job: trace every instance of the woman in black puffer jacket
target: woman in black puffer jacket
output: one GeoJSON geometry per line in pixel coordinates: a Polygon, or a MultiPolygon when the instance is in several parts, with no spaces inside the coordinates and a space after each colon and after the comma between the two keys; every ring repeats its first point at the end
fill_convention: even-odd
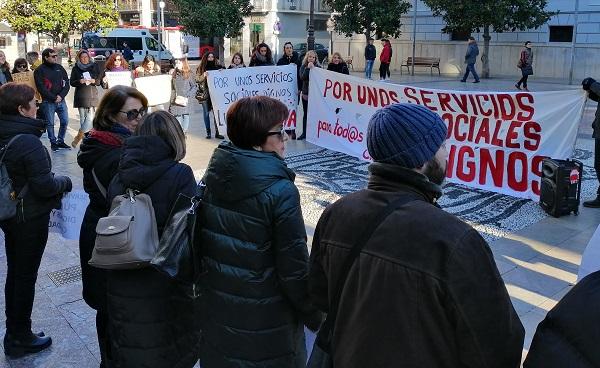
{"type": "Polygon", "coordinates": [[[206,188],[202,210],[198,216],[201,229],[199,242],[207,272],[201,292],[200,305],[203,338],[200,363],[203,368],[304,368],[306,363],[306,352],[303,325],[315,331],[320,325],[321,315],[310,303],[308,292],[308,254],[305,229],[300,204],[299,192],[293,182],[295,175],[286,165],[283,158],[287,139],[282,122],[288,117],[288,110],[281,102],[264,96],[239,99],[231,106],[227,114],[227,132],[231,142],[222,143],[214,152],[205,176],[206,188]]]}
{"type": "Polygon", "coordinates": [[[105,367],[104,362],[110,359],[110,355],[108,341],[106,305],[106,275],[104,270],[92,267],[88,264],[94,247],[96,235],[96,226],[100,218],[108,215],[110,204],[106,197],[106,189],[117,171],[120,157],[125,139],[130,136],[145,113],[147,106],[147,98],[135,89],[130,87],[116,86],[111,89],[103,96],[94,119],[94,127],[86,136],[81,144],[77,159],[79,165],[83,170],[83,180],[84,190],[89,194],[90,202],[85,213],[81,227],[79,243],[83,290],[83,298],[88,305],[97,311],[96,320],[96,326],[101,358],[101,367],[105,367]]]}
{"type": "MultiPolygon", "coordinates": [[[[109,324],[112,360],[111,368],[192,368],[198,359],[199,329],[194,327],[193,303],[175,281],[151,267],[131,270],[109,270],[107,277],[109,324]]],[[[170,212],[180,193],[188,197],[195,195],[196,184],[192,170],[188,165],[178,162],[185,157],[185,136],[178,121],[169,112],[159,111],[147,116],[137,129],[134,135],[126,140],[118,171],[109,188],[109,195],[111,199],[124,193],[128,189],[135,189],[150,196],[155,213],[159,237],[161,236],[170,212]]]]}
{"type": "Polygon", "coordinates": [[[72,189],[71,180],[65,176],[55,176],[51,171],[52,166],[49,153],[39,139],[45,130],[46,125],[44,121],[36,119],[37,108],[34,89],[24,84],[9,83],[0,87],[0,143],[3,148],[12,140],[11,145],[5,150],[4,162],[15,193],[22,198],[18,203],[16,216],[0,222],[0,227],[4,233],[7,263],[7,272],[5,290],[6,335],[4,339],[4,353],[12,357],[17,357],[24,354],[38,352],[50,346],[52,341],[47,335],[31,333],[31,318],[37,274],[48,237],[48,227],[50,212],[55,208],[60,208],[62,195],[72,189]]]}

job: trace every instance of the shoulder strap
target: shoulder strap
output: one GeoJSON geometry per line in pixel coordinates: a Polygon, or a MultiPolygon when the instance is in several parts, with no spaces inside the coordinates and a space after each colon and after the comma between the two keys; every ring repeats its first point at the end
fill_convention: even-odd
{"type": "Polygon", "coordinates": [[[13,136],[5,146],[0,150],[4,151],[2,152],[2,156],[0,158],[0,164],[4,162],[4,159],[7,151],[10,145],[17,139],[23,135],[24,134],[18,134],[14,136],[13,136]]]}
{"type": "Polygon", "coordinates": [[[372,220],[361,234],[345,259],[341,270],[339,278],[334,290],[333,298],[329,304],[329,310],[326,319],[321,328],[318,335],[319,345],[322,347],[330,346],[332,333],[336,318],[342,292],[348,277],[350,270],[363,249],[372,236],[375,231],[388,216],[397,209],[402,206],[417,199],[417,195],[407,194],[402,195],[400,198],[390,203],[372,220]]]}
{"type": "Polygon", "coordinates": [[[92,169],[92,174],[95,182],[99,190],[104,198],[107,199],[107,192],[106,188],[102,185],[95,172],[95,168],[92,169]]]}

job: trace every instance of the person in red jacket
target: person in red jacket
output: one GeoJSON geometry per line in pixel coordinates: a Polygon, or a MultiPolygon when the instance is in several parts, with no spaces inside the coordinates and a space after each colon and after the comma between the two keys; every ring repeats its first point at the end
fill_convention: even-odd
{"type": "Polygon", "coordinates": [[[388,78],[392,54],[392,50],[390,41],[386,39],[382,40],[383,45],[383,49],[380,55],[380,80],[383,81],[388,78]]]}

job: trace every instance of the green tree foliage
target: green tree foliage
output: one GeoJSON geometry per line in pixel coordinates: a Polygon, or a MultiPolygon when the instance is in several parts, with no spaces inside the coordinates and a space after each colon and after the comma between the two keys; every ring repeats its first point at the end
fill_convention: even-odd
{"type": "Polygon", "coordinates": [[[330,7],[339,14],[334,16],[335,26],[335,30],[348,36],[354,33],[363,34],[367,37],[373,37],[377,34],[385,34],[389,36],[396,37],[400,36],[401,18],[412,6],[405,0],[388,1],[376,0],[324,0],[325,4],[330,7]]]}
{"type": "Polygon", "coordinates": [[[482,56],[483,68],[482,77],[489,78],[489,59],[490,31],[498,32],[534,29],[546,23],[556,13],[546,11],[548,0],[422,0],[437,16],[442,16],[447,25],[443,31],[462,31],[479,32],[483,29],[484,49],[482,56]]]}
{"type": "Polygon", "coordinates": [[[56,42],[62,42],[68,39],[68,34],[75,31],[82,32],[117,26],[118,14],[112,0],[100,0],[91,2],[86,0],[38,0],[30,2],[24,2],[20,0],[6,0],[0,11],[0,18],[10,24],[13,29],[23,32],[30,32],[35,31],[49,35],[56,42]]]}
{"type": "Polygon", "coordinates": [[[238,35],[244,25],[243,18],[250,15],[252,8],[249,0],[206,0],[202,1],[194,0],[172,0],[179,10],[179,23],[185,27],[186,32],[194,36],[201,37],[211,36],[220,37],[234,37],[238,35]]]}

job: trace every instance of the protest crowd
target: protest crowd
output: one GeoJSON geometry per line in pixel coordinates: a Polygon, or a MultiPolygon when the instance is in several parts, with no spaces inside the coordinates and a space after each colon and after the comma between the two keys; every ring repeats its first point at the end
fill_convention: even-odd
{"type": "MultiPolygon", "coordinates": [[[[279,61],[267,44],[257,45],[246,66],[243,55],[235,54],[227,67],[211,52],[205,52],[195,72],[185,57],[177,57],[166,75],[151,55],[135,68],[121,52],[112,53],[102,69],[84,49],[79,51],[69,77],[52,48],[15,60],[12,69],[0,50],[0,228],[4,231],[8,270],[5,288],[6,333],[4,339],[4,353],[13,359],[51,347],[52,337],[32,330],[31,319],[37,275],[48,237],[50,211],[61,207],[61,197],[72,190],[71,178],[52,172],[51,157],[40,139],[46,131],[52,151],[78,149],[77,162],[83,172],[83,188],[89,197],[79,236],[84,301],[96,311],[96,329],[103,368],[165,367],[191,368],[199,361],[202,368],[399,367],[520,367],[525,333],[485,239],[471,226],[438,206],[447,170],[449,128],[440,115],[417,103],[391,103],[372,114],[364,137],[370,159],[368,188],[345,196],[327,207],[318,221],[310,254],[295,174],[283,160],[288,139],[304,140],[313,123],[308,118],[311,72],[323,67],[314,51],[308,51],[302,60],[288,42],[279,61]],[[290,121],[290,107],[276,98],[256,95],[234,99],[226,112],[224,127],[213,103],[211,76],[258,66],[294,67],[294,104],[300,101],[304,111],[300,131],[290,121]],[[202,105],[206,139],[224,139],[214,151],[203,178],[198,184],[190,167],[183,162],[193,98],[202,105]],[[167,75],[171,85],[169,102],[152,103],[153,97],[134,88],[150,78],[167,75]],[[80,124],[72,142],[65,142],[69,110],[65,99],[72,87],[80,124]],[[305,328],[317,334],[312,351],[306,351],[305,328]],[[19,73],[32,74],[29,83],[20,82],[19,73]],[[55,133],[55,114],[60,123],[55,133]]],[[[598,299],[599,276],[596,272],[577,285],[539,326],[524,367],[599,367],[600,357],[594,345],[598,319],[586,306],[585,298],[598,299]]],[[[384,41],[379,79],[388,80],[392,51],[390,42],[384,41]]],[[[347,64],[337,52],[325,68],[345,78],[350,74],[347,64]]],[[[369,80],[376,57],[372,39],[364,50],[369,80]]],[[[473,66],[477,45],[469,42],[467,73],[480,80],[473,66]]],[[[600,95],[600,84],[589,77],[582,85],[594,100],[600,95]]],[[[600,139],[596,139],[596,172],[600,174],[600,139]]],[[[525,49],[523,67],[531,67],[532,55],[525,49]]],[[[527,72],[515,87],[527,89],[527,72]]],[[[600,188],[598,196],[589,206],[600,207],[600,188]]],[[[598,114],[593,131],[600,132],[598,114]]]]}

